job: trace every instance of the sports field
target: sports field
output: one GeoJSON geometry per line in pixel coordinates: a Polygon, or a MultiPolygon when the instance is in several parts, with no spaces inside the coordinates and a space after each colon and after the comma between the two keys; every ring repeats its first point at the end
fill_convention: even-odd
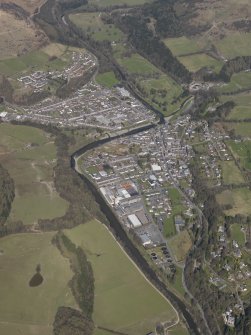
{"type": "Polygon", "coordinates": [[[203,53],[199,54],[197,54],[186,56],[184,56],[178,57],[179,61],[190,71],[192,72],[196,72],[202,68],[207,67],[217,73],[219,72],[223,64],[219,61],[203,53]]]}
{"type": "Polygon", "coordinates": [[[201,50],[200,46],[199,45],[194,39],[190,39],[184,36],[176,38],[169,38],[164,40],[164,42],[166,45],[172,52],[175,56],[180,56],[187,55],[193,53],[200,52],[201,50]]]}
{"type": "Polygon", "coordinates": [[[226,214],[231,216],[235,216],[236,214],[249,215],[251,214],[251,191],[247,188],[240,188],[238,189],[226,190],[216,195],[217,202],[221,205],[230,205],[233,207],[230,209],[225,211],[226,214]]]}
{"type": "Polygon", "coordinates": [[[53,176],[53,168],[55,164],[56,154],[56,149],[54,144],[54,140],[50,135],[39,129],[26,126],[19,126],[7,124],[0,124],[0,151],[1,163],[9,172],[15,183],[15,197],[9,219],[11,221],[22,220],[24,224],[31,224],[36,223],[38,219],[49,219],[64,215],[68,205],[66,201],[60,198],[54,187],[53,176]]]}
{"type": "Polygon", "coordinates": [[[0,334],[21,335],[52,335],[52,326],[58,306],[66,306],[77,307],[74,299],[68,286],[69,281],[73,275],[68,260],[62,257],[57,248],[52,245],[51,240],[54,233],[44,233],[42,234],[25,234],[13,235],[6,237],[0,239],[0,246],[1,252],[0,259],[1,263],[0,272],[0,293],[1,297],[0,312],[0,334]],[[34,287],[29,286],[30,280],[36,272],[36,268],[39,263],[42,271],[40,273],[43,278],[41,285],[34,287]]]}
{"type": "Polygon", "coordinates": [[[221,164],[222,172],[223,182],[225,185],[238,184],[244,183],[245,181],[243,177],[241,172],[234,162],[235,161],[222,161],[221,164]]]}
{"type": "Polygon", "coordinates": [[[117,28],[112,24],[105,24],[101,17],[101,13],[95,12],[93,13],[82,13],[70,14],[69,18],[75,25],[82,29],[85,33],[89,35],[93,38],[98,41],[108,40],[109,41],[118,41],[122,39],[123,37],[123,33],[117,28]]]}
{"type": "Polygon", "coordinates": [[[119,82],[115,76],[114,72],[110,71],[111,72],[107,72],[100,74],[97,75],[96,78],[97,83],[106,87],[111,88],[115,85],[119,83],[119,82]]]}
{"type": "MultiPolygon", "coordinates": [[[[156,322],[161,321],[176,320],[177,316],[171,305],[149,284],[121,249],[104,225],[96,221],[92,221],[88,223],[66,231],[67,236],[76,244],[81,246],[85,251],[89,260],[91,261],[94,273],[95,281],[94,321],[96,325],[133,335],[145,334],[153,330],[156,322]]],[[[104,335],[100,331],[96,334],[104,335]]]]}

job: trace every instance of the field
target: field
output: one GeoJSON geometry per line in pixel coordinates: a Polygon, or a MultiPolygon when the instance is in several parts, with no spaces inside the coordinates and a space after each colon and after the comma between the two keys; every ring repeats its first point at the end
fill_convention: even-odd
{"type": "Polygon", "coordinates": [[[111,88],[115,85],[118,84],[118,81],[116,77],[115,76],[114,72],[104,72],[106,73],[98,74],[96,77],[96,82],[106,87],[111,88]]]}
{"type": "Polygon", "coordinates": [[[240,170],[239,169],[233,161],[223,161],[221,162],[222,172],[223,182],[225,185],[236,184],[240,184],[245,182],[240,170]]]}
{"type": "Polygon", "coordinates": [[[46,40],[45,35],[34,26],[26,21],[21,19],[16,18],[16,16],[10,13],[0,10],[0,46],[1,44],[0,53],[0,59],[15,57],[25,52],[30,51],[36,49],[42,45],[46,40]]]}
{"type": "Polygon", "coordinates": [[[232,152],[234,156],[241,164],[244,168],[251,170],[251,142],[249,141],[240,142],[228,141],[228,145],[231,149],[232,152]]]}
{"type": "Polygon", "coordinates": [[[160,72],[157,68],[144,58],[138,54],[134,53],[130,57],[126,57],[119,59],[118,60],[121,66],[123,66],[129,73],[140,74],[159,74],[160,72]]]}
{"type": "Polygon", "coordinates": [[[171,306],[145,279],[121,249],[115,241],[104,225],[96,221],[92,221],[84,225],[79,226],[71,230],[66,231],[67,236],[76,244],[81,246],[85,251],[92,264],[95,280],[95,292],[94,313],[93,317],[96,325],[133,335],[144,334],[154,329],[155,323],[159,321],[176,320],[176,314],[171,306]]]}
{"type": "Polygon", "coordinates": [[[125,5],[132,6],[141,5],[148,2],[151,2],[151,0],[91,0],[87,3],[91,4],[96,5],[100,7],[106,7],[116,5],[125,5]]]}
{"type": "Polygon", "coordinates": [[[241,229],[241,225],[239,224],[232,224],[231,227],[231,238],[236,241],[237,241],[237,242],[242,248],[245,244],[245,235],[243,231],[241,229]]]}
{"type": "Polygon", "coordinates": [[[251,55],[251,33],[244,33],[234,32],[236,33],[232,33],[221,39],[214,41],[214,43],[217,49],[222,54],[227,58],[230,59],[234,58],[238,56],[247,56],[251,55]]]}
{"type": "Polygon", "coordinates": [[[53,166],[55,165],[56,149],[53,140],[48,134],[41,130],[35,128],[24,126],[16,126],[8,124],[0,124],[0,149],[1,163],[9,172],[15,183],[15,197],[9,219],[11,221],[22,220],[24,224],[31,224],[36,223],[38,219],[48,219],[64,215],[68,205],[65,200],[59,197],[58,193],[54,190],[53,173],[53,166]]]}
{"type": "Polygon", "coordinates": [[[192,245],[192,242],[190,238],[189,234],[187,230],[184,230],[182,231],[173,237],[168,241],[168,244],[171,248],[177,262],[183,262],[185,259],[188,252],[192,245]]]}
{"type": "Polygon", "coordinates": [[[75,25],[82,29],[85,33],[89,35],[93,38],[98,41],[108,40],[109,41],[118,41],[122,39],[123,37],[123,33],[117,28],[112,24],[106,24],[102,21],[101,14],[102,13],[84,13],[70,14],[69,18],[75,25]]]}
{"type": "Polygon", "coordinates": [[[180,194],[178,190],[174,188],[169,188],[168,191],[169,196],[171,200],[172,208],[172,212],[171,216],[167,219],[164,225],[164,233],[166,237],[169,237],[175,234],[176,232],[176,230],[174,222],[174,217],[177,215],[183,214],[182,213],[184,209],[182,203],[182,199],[180,194]]]}
{"type": "Polygon", "coordinates": [[[236,214],[249,215],[251,214],[251,191],[247,188],[238,188],[240,189],[226,190],[221,193],[216,195],[217,202],[221,205],[230,205],[233,207],[230,209],[225,211],[226,214],[231,216],[235,216],[236,214]]]}
{"type": "MultiPolygon", "coordinates": [[[[219,93],[232,93],[240,91],[238,90],[248,89],[246,90],[251,89],[251,74],[250,70],[249,72],[244,72],[237,73],[232,75],[231,80],[229,83],[225,84],[218,89],[219,93]]],[[[229,100],[229,97],[225,97],[228,98],[229,100]]]]}
{"type": "MultiPolygon", "coordinates": [[[[21,7],[27,11],[28,13],[32,14],[35,10],[35,9],[40,7],[45,1],[46,0],[14,0],[11,2],[21,7]]],[[[0,0],[0,4],[2,3],[6,3],[6,0],[0,0]]]]}
{"type": "Polygon", "coordinates": [[[180,56],[187,55],[193,53],[200,52],[201,50],[200,46],[198,44],[195,40],[187,38],[188,37],[183,36],[182,37],[176,38],[169,38],[164,40],[164,42],[166,45],[172,52],[175,56],[180,56]]]}
{"type": "Polygon", "coordinates": [[[202,68],[207,67],[211,69],[215,72],[218,73],[220,70],[222,66],[222,62],[219,61],[203,53],[199,54],[197,54],[186,56],[184,56],[178,57],[179,61],[190,71],[192,72],[196,72],[202,68]]]}
{"type": "Polygon", "coordinates": [[[76,307],[75,301],[68,286],[68,282],[72,278],[73,274],[70,269],[69,261],[61,256],[57,248],[52,245],[51,240],[54,233],[45,233],[41,234],[27,234],[13,235],[6,237],[0,239],[0,248],[3,253],[0,257],[1,261],[0,276],[0,292],[1,296],[0,313],[0,334],[23,335],[37,335],[52,334],[52,326],[58,306],[67,306],[76,307]],[[41,285],[34,287],[29,287],[29,282],[35,273],[35,269],[40,263],[43,280],[41,285]]]}
{"type": "Polygon", "coordinates": [[[230,123],[223,123],[223,125],[227,128],[225,129],[232,130],[232,128],[235,132],[235,134],[240,136],[244,138],[251,138],[251,130],[250,123],[248,122],[232,122],[230,123]]]}
{"type": "MultiPolygon", "coordinates": [[[[241,94],[229,96],[222,96],[221,99],[222,102],[229,101],[233,101],[235,104],[235,106],[228,116],[227,119],[232,120],[240,120],[251,119],[251,94],[249,93],[243,93],[241,94]]],[[[251,80],[250,82],[251,85],[251,80]]],[[[250,78],[251,79],[251,75],[250,78]]]]}

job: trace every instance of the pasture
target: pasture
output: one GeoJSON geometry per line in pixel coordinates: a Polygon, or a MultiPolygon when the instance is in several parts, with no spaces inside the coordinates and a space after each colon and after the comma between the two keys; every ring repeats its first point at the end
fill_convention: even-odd
{"type": "Polygon", "coordinates": [[[118,61],[122,67],[124,67],[129,73],[146,75],[155,74],[160,74],[160,71],[152,64],[147,60],[138,54],[134,53],[128,57],[123,57],[118,59],[118,61]]]}
{"type": "Polygon", "coordinates": [[[215,40],[214,43],[218,51],[228,59],[230,59],[234,58],[238,56],[247,56],[251,55],[251,33],[245,33],[237,32],[236,30],[236,32],[229,34],[221,39],[215,40]]]}
{"type": "Polygon", "coordinates": [[[176,215],[180,215],[184,211],[184,207],[182,203],[182,198],[179,192],[176,188],[169,188],[168,190],[168,194],[170,198],[172,206],[172,212],[170,216],[170,217],[167,218],[164,224],[164,233],[166,237],[168,237],[173,236],[176,232],[175,224],[174,222],[174,218],[176,215]]]}
{"type": "Polygon", "coordinates": [[[107,7],[117,5],[115,6],[122,5],[120,6],[124,5],[131,6],[141,5],[148,2],[150,2],[153,0],[91,0],[87,3],[101,7],[107,7]]]}
{"type": "Polygon", "coordinates": [[[230,190],[226,190],[216,195],[217,202],[221,205],[228,205],[232,206],[232,208],[224,211],[227,215],[231,216],[235,216],[236,214],[249,215],[251,214],[251,191],[247,188],[243,187],[243,188],[234,189],[230,190]]]}
{"type": "Polygon", "coordinates": [[[247,138],[251,139],[251,131],[250,122],[230,122],[228,123],[223,123],[224,127],[230,131],[230,130],[234,130],[235,134],[240,136],[243,138],[247,138]]]}
{"type": "Polygon", "coordinates": [[[236,184],[240,184],[245,182],[245,181],[241,172],[234,162],[235,161],[222,161],[221,164],[222,172],[223,184],[227,185],[236,184]]]}
{"type": "Polygon", "coordinates": [[[99,74],[96,77],[96,82],[101,85],[106,87],[111,88],[115,85],[119,83],[119,82],[115,76],[114,72],[110,71],[111,72],[107,72],[99,74]]]}
{"type": "Polygon", "coordinates": [[[85,33],[89,35],[94,39],[98,41],[108,40],[109,41],[118,41],[122,39],[123,37],[123,33],[117,28],[116,28],[114,24],[107,24],[103,22],[101,15],[101,13],[93,12],[95,13],[82,13],[70,14],[69,18],[75,25],[82,29],[85,33]]]}
{"type": "Polygon", "coordinates": [[[251,119],[251,94],[249,93],[242,93],[242,94],[230,96],[225,96],[220,99],[224,102],[227,101],[233,101],[235,104],[235,106],[227,117],[227,119],[232,120],[240,120],[251,119]]]}
{"type": "Polygon", "coordinates": [[[222,85],[224,86],[219,87],[218,92],[221,93],[234,93],[240,91],[238,90],[242,90],[247,89],[245,90],[251,89],[251,72],[244,71],[242,72],[236,73],[232,75],[231,80],[229,83],[222,85]]]}
{"type": "Polygon", "coordinates": [[[232,224],[230,228],[231,236],[232,240],[236,240],[239,245],[239,246],[244,247],[245,245],[245,235],[241,228],[241,225],[236,223],[237,224],[232,224]]]}
{"type": "Polygon", "coordinates": [[[201,50],[200,46],[198,44],[194,39],[190,39],[184,36],[176,38],[169,38],[164,40],[165,45],[168,47],[175,56],[182,56],[187,55],[193,53],[200,52],[201,50]]]}
{"type": "Polygon", "coordinates": [[[208,54],[200,53],[202,54],[197,54],[186,56],[182,56],[178,57],[179,61],[190,71],[192,72],[196,72],[201,69],[201,68],[206,67],[212,70],[217,73],[219,72],[221,68],[223,63],[220,61],[215,59],[210,56],[206,55],[208,54]]]}
{"type": "MultiPolygon", "coordinates": [[[[177,316],[173,308],[147,281],[129,259],[116,242],[105,226],[95,220],[70,230],[65,231],[66,235],[76,244],[82,247],[91,263],[93,268],[95,280],[95,292],[94,311],[93,318],[96,325],[116,331],[120,331],[132,335],[144,334],[154,330],[155,324],[160,321],[176,320],[177,316]]],[[[105,334],[98,331],[98,334],[105,334]]]]}
{"type": "Polygon", "coordinates": [[[186,256],[188,252],[192,246],[192,242],[188,232],[187,230],[184,230],[182,231],[170,239],[169,238],[168,245],[170,246],[173,253],[177,262],[181,262],[185,261],[186,256]]]}
{"type": "Polygon", "coordinates": [[[64,306],[77,307],[68,284],[73,275],[68,260],[62,257],[57,248],[52,245],[51,240],[54,233],[44,233],[42,234],[25,234],[13,235],[1,238],[0,243],[1,254],[0,283],[1,304],[0,305],[0,334],[23,335],[37,335],[52,334],[52,326],[58,306],[64,306]],[[38,264],[40,264],[43,281],[41,285],[34,287],[29,287],[29,282],[35,273],[38,264]]]}
{"type": "Polygon", "coordinates": [[[251,141],[238,142],[232,141],[228,141],[228,145],[231,149],[231,151],[236,159],[240,162],[241,166],[242,166],[246,169],[251,170],[251,141]]]}
{"type": "Polygon", "coordinates": [[[9,172],[15,183],[15,197],[10,214],[9,221],[22,220],[24,224],[34,224],[40,219],[50,219],[64,215],[69,204],[59,196],[55,189],[53,179],[53,168],[55,164],[56,154],[56,149],[54,144],[54,140],[50,135],[39,129],[31,127],[6,124],[0,124],[0,147],[1,163],[9,172]]]}

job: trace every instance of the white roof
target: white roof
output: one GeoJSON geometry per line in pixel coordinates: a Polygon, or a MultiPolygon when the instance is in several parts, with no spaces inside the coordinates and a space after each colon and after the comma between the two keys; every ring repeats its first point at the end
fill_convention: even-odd
{"type": "Polygon", "coordinates": [[[140,221],[136,215],[134,214],[132,214],[128,216],[128,219],[131,224],[134,228],[138,227],[142,225],[140,221]]]}
{"type": "Polygon", "coordinates": [[[161,171],[161,167],[157,164],[153,164],[151,165],[152,171],[161,171]]]}

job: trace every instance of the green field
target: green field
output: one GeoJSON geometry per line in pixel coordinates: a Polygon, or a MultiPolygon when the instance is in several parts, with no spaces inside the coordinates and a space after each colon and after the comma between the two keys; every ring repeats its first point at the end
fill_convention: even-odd
{"type": "Polygon", "coordinates": [[[238,184],[244,183],[245,181],[240,170],[239,169],[233,161],[222,161],[221,164],[222,172],[223,182],[225,185],[238,184]]]}
{"type": "Polygon", "coordinates": [[[97,83],[106,87],[111,88],[115,85],[119,83],[119,82],[115,76],[114,72],[110,71],[112,72],[107,72],[100,74],[97,75],[96,78],[97,83]]]}
{"type": "Polygon", "coordinates": [[[225,84],[218,89],[219,93],[232,93],[237,92],[240,90],[247,89],[251,89],[251,74],[250,70],[249,72],[243,71],[245,72],[241,72],[233,74],[229,83],[225,84]]]}
{"type": "MultiPolygon", "coordinates": [[[[227,117],[227,119],[232,120],[240,120],[251,119],[251,94],[249,93],[242,93],[237,95],[223,96],[220,98],[222,102],[231,101],[235,102],[235,106],[227,117]]],[[[250,78],[251,80],[251,75],[250,78]]]]}
{"type": "Polygon", "coordinates": [[[38,219],[49,219],[64,215],[68,205],[66,201],[60,198],[54,187],[53,176],[53,168],[55,164],[56,154],[56,149],[54,144],[54,140],[50,135],[39,129],[25,126],[18,126],[7,124],[0,124],[0,147],[1,163],[9,172],[15,183],[15,197],[9,219],[11,221],[22,220],[24,224],[31,224],[36,223],[38,219]]]}
{"type": "Polygon", "coordinates": [[[232,224],[231,227],[231,237],[232,239],[237,241],[237,242],[242,248],[245,244],[245,235],[243,231],[241,229],[241,225],[239,224],[232,224]]]}
{"type": "Polygon", "coordinates": [[[217,202],[221,205],[230,205],[233,207],[230,209],[225,211],[226,214],[231,216],[235,216],[236,214],[249,215],[251,214],[251,191],[247,188],[242,188],[238,189],[226,190],[216,195],[217,202]]]}
{"type": "Polygon", "coordinates": [[[246,33],[234,32],[219,40],[213,41],[214,44],[221,54],[223,54],[226,58],[230,59],[234,58],[238,56],[247,56],[251,55],[251,33],[246,33]]]}
{"type": "Polygon", "coordinates": [[[230,123],[223,123],[227,130],[228,128],[229,132],[230,130],[234,130],[236,135],[238,135],[244,138],[251,138],[251,129],[250,122],[232,122],[230,123]]]}
{"type": "Polygon", "coordinates": [[[220,70],[222,66],[222,62],[219,61],[203,53],[201,54],[197,54],[188,56],[184,56],[178,57],[179,61],[190,71],[192,72],[196,72],[202,68],[207,67],[211,69],[215,72],[218,73],[220,70]]]}
{"type": "Polygon", "coordinates": [[[27,73],[32,71],[43,70],[56,70],[60,71],[66,67],[71,57],[71,52],[72,48],[69,48],[60,44],[52,43],[39,50],[31,52],[19,57],[2,60],[0,60],[0,73],[9,76],[16,78],[17,76],[21,76],[21,74],[27,73]]]}
{"type": "Polygon", "coordinates": [[[6,237],[0,239],[0,248],[3,253],[0,257],[1,262],[0,273],[0,292],[1,296],[0,313],[0,334],[23,335],[47,335],[52,334],[52,326],[58,306],[67,306],[76,307],[75,301],[68,286],[69,281],[73,275],[68,260],[62,257],[57,248],[52,245],[51,240],[54,233],[45,233],[41,234],[27,234],[13,235],[6,237]],[[35,273],[35,269],[39,263],[41,267],[41,274],[44,280],[40,286],[34,287],[29,287],[29,282],[35,273]]]}
{"type": "Polygon", "coordinates": [[[101,14],[101,13],[94,12],[96,13],[91,12],[93,13],[82,13],[70,14],[69,18],[75,25],[82,29],[85,33],[89,35],[93,38],[98,41],[108,40],[109,41],[114,41],[116,42],[122,39],[124,35],[123,34],[118,28],[116,28],[114,24],[107,24],[102,21],[101,14]]]}
{"type": "Polygon", "coordinates": [[[169,238],[168,245],[170,246],[173,253],[177,262],[182,262],[185,260],[186,256],[192,245],[192,243],[191,239],[187,230],[184,230],[182,231],[170,239],[169,238]]]}
{"type": "Polygon", "coordinates": [[[234,156],[240,163],[245,169],[247,169],[251,170],[251,141],[238,142],[232,141],[227,141],[228,145],[231,149],[232,152],[234,156]]]}
{"type": "Polygon", "coordinates": [[[144,58],[138,54],[135,53],[128,57],[124,57],[120,59],[117,59],[121,66],[123,66],[129,73],[138,74],[159,74],[160,72],[157,68],[144,58]]]}
{"type": "Polygon", "coordinates": [[[76,244],[81,246],[85,251],[89,260],[91,261],[94,273],[95,281],[94,321],[96,325],[130,334],[131,335],[145,334],[154,329],[155,323],[159,321],[175,320],[177,317],[171,305],[150,285],[120,248],[104,225],[96,221],[92,221],[88,223],[66,231],[67,236],[76,244]]]}
{"type": "Polygon", "coordinates": [[[200,52],[201,50],[200,46],[198,44],[195,40],[187,38],[188,37],[183,36],[182,37],[176,38],[169,38],[164,40],[164,42],[166,45],[172,52],[175,56],[180,56],[187,55],[193,53],[200,52]]]}

